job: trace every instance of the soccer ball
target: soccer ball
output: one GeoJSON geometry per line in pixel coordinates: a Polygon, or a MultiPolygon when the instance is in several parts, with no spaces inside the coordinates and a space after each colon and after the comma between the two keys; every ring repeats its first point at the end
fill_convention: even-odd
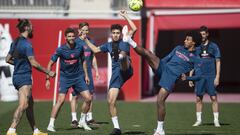
{"type": "Polygon", "coordinates": [[[128,0],[128,4],[130,9],[134,11],[139,11],[143,6],[143,1],[141,0],[128,0]]]}

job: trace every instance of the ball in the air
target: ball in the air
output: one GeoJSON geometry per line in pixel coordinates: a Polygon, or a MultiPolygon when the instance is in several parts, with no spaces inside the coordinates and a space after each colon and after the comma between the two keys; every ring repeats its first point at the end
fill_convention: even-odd
{"type": "Polygon", "coordinates": [[[143,1],[141,0],[128,0],[128,4],[130,9],[134,11],[138,11],[142,9],[141,8],[143,7],[143,1]]]}

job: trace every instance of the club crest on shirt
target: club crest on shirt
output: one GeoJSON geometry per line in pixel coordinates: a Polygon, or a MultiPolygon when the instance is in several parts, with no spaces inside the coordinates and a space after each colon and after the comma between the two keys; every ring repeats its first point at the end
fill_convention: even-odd
{"type": "Polygon", "coordinates": [[[74,58],[75,55],[74,54],[70,54],[70,57],[73,58],[74,58]]]}

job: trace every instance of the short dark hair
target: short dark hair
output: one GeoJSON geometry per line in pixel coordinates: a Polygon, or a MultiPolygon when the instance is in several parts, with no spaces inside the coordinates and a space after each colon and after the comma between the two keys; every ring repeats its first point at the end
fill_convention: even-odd
{"type": "Polygon", "coordinates": [[[202,38],[200,34],[200,33],[194,30],[188,32],[187,31],[186,36],[192,37],[192,40],[196,43],[195,46],[200,45],[202,40],[200,39],[202,38]]]}
{"type": "Polygon", "coordinates": [[[18,19],[18,23],[16,27],[17,27],[20,33],[22,33],[26,31],[26,26],[30,26],[31,24],[31,22],[27,19],[18,19]]]}
{"type": "Polygon", "coordinates": [[[79,25],[79,29],[80,29],[85,26],[88,26],[89,28],[89,23],[87,22],[81,22],[79,25]]]}
{"type": "Polygon", "coordinates": [[[208,33],[208,27],[204,25],[202,26],[201,26],[199,31],[201,32],[202,31],[206,31],[204,32],[208,33]]]}
{"type": "Polygon", "coordinates": [[[64,34],[65,34],[66,37],[68,33],[72,33],[76,34],[75,30],[72,28],[68,28],[66,29],[64,34]]]}
{"type": "Polygon", "coordinates": [[[120,31],[121,33],[122,29],[122,26],[119,24],[115,24],[111,25],[111,31],[115,29],[121,30],[120,31]]]}

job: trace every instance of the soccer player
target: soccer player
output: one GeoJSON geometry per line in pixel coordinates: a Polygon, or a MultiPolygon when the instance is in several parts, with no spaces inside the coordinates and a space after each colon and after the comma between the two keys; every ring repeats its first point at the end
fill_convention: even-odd
{"type": "Polygon", "coordinates": [[[12,123],[9,129],[8,130],[6,135],[17,135],[16,131],[16,127],[17,127],[21,119],[24,112],[26,111],[26,115],[29,123],[33,131],[33,135],[47,135],[47,133],[40,132],[35,123],[33,108],[32,86],[32,67],[33,67],[39,71],[44,73],[52,77],[56,76],[55,75],[55,72],[48,70],[44,68],[35,60],[33,51],[32,44],[28,39],[33,37],[33,33],[32,23],[27,19],[19,19],[18,22],[17,27],[20,33],[19,37],[12,43],[9,51],[7,56],[6,57],[6,62],[12,65],[14,65],[13,82],[14,87],[18,90],[19,100],[19,104],[14,114],[12,123]]]}
{"type": "MultiPolygon", "coordinates": [[[[202,62],[201,70],[202,72],[202,80],[200,81],[196,81],[196,88],[195,86],[196,92],[196,115],[197,119],[193,126],[198,126],[202,124],[201,113],[202,115],[203,101],[202,103],[204,92],[206,91],[210,97],[210,98],[212,102],[212,107],[214,119],[214,126],[216,127],[220,127],[219,119],[219,115],[218,104],[216,87],[219,85],[220,71],[220,64],[221,66],[220,57],[221,57],[219,48],[215,42],[209,41],[208,37],[209,35],[208,28],[205,26],[201,26],[200,29],[200,33],[202,37],[202,44],[197,48],[202,62]],[[198,87],[203,87],[201,88],[203,89],[198,89],[198,87]]],[[[190,86],[194,86],[192,82],[189,82],[190,86]]]]}
{"type": "MultiPolygon", "coordinates": [[[[108,97],[107,95],[108,100],[110,115],[111,115],[114,128],[110,135],[121,135],[121,132],[118,120],[117,113],[116,101],[120,90],[122,86],[133,74],[133,70],[131,65],[130,54],[130,48],[128,44],[128,43],[122,41],[121,35],[122,27],[122,26],[118,24],[115,24],[111,25],[111,35],[112,41],[104,44],[98,47],[97,47],[90,42],[86,37],[86,34],[85,37],[85,41],[94,53],[104,52],[105,54],[106,52],[110,53],[112,62],[112,74],[109,86],[108,97]]],[[[122,10],[124,11],[120,11],[120,15],[126,19],[131,27],[131,30],[129,31],[130,35],[133,35],[136,31],[137,29],[135,25],[132,21],[128,16],[126,11],[122,10]]]]}
{"type": "MultiPolygon", "coordinates": [[[[87,89],[90,90],[91,95],[91,99],[93,99],[94,89],[94,85],[92,71],[92,67],[93,67],[96,73],[96,79],[99,79],[99,73],[98,71],[97,60],[94,54],[91,50],[86,44],[82,36],[82,32],[84,34],[88,34],[89,32],[89,25],[87,22],[83,22],[79,24],[79,30],[78,28],[79,33],[79,37],[75,40],[78,44],[82,44],[83,46],[84,51],[84,55],[87,65],[87,70],[90,81],[90,84],[89,84],[87,89]]],[[[71,101],[72,122],[71,125],[74,128],[78,127],[77,116],[76,109],[77,99],[77,95],[76,95],[73,93],[72,92],[73,97],[71,101]]],[[[92,115],[92,102],[91,100],[90,107],[90,108],[87,114],[86,119],[87,123],[90,124],[94,124],[95,122],[92,115]]],[[[91,41],[94,45],[94,41],[90,40],[90,43],[91,41]]],[[[83,72],[83,70],[81,71],[83,72]]],[[[85,73],[81,73],[83,74],[85,73]]]]}
{"type": "MultiPolygon", "coordinates": [[[[74,29],[68,27],[65,31],[65,35],[66,43],[58,48],[55,53],[52,57],[48,64],[48,69],[50,69],[57,60],[59,57],[60,59],[60,85],[57,103],[54,107],[53,105],[50,121],[48,126],[46,130],[54,132],[56,131],[54,127],[54,122],[57,117],[60,110],[65,100],[66,93],[67,93],[69,88],[72,87],[77,96],[79,94],[83,97],[84,101],[84,102],[82,106],[82,111],[79,126],[80,127],[84,128],[86,130],[91,130],[91,128],[87,125],[85,120],[86,118],[86,113],[88,112],[90,105],[91,99],[91,95],[88,89],[87,88],[86,84],[89,84],[89,80],[87,72],[86,64],[85,60],[83,63],[83,67],[85,75],[80,71],[82,65],[79,60],[83,57],[83,46],[75,42],[75,33],[74,29]]],[[[49,77],[47,75],[46,82],[46,86],[48,90],[50,86],[50,84],[49,77]]]]}
{"type": "Polygon", "coordinates": [[[175,83],[178,78],[184,73],[188,72],[194,68],[194,66],[197,66],[200,61],[196,54],[195,50],[195,46],[200,43],[200,36],[198,32],[192,31],[188,32],[184,41],[184,45],[180,45],[174,48],[167,56],[162,59],[159,58],[150,51],[140,46],[136,46],[138,45],[128,36],[126,27],[123,30],[123,35],[124,35],[123,39],[129,43],[135,51],[135,52],[141,56],[146,59],[149,65],[158,77],[160,77],[159,86],[161,86],[157,97],[158,119],[158,125],[154,135],[165,135],[165,132],[163,128],[164,121],[166,112],[165,109],[165,102],[167,98],[172,91],[175,83]]]}

